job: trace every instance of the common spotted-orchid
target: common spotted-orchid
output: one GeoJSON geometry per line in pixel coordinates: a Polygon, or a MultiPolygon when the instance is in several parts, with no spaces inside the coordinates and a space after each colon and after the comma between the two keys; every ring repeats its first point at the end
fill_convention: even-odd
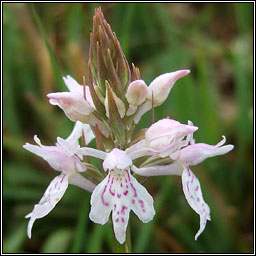
{"type": "Polygon", "coordinates": [[[134,132],[136,125],[147,111],[162,104],[167,98],[170,91],[177,80],[189,74],[191,70],[185,69],[160,75],[151,82],[148,87],[140,77],[139,69],[132,64],[133,75],[116,36],[106,21],[100,8],[97,8],[93,20],[93,29],[90,36],[90,43],[87,84],[81,85],[69,76],[63,79],[70,91],[47,94],[51,104],[59,106],[70,120],[76,123],[73,131],[67,139],[57,138],[56,146],[43,146],[35,135],[35,140],[38,145],[25,144],[24,148],[41,157],[47,161],[53,169],[62,172],[50,184],[41,200],[26,217],[30,218],[28,226],[28,236],[31,237],[31,231],[34,221],[47,215],[55,206],[65,192],[69,183],[76,185],[92,193],[90,202],[91,206],[89,217],[93,222],[103,225],[108,222],[111,212],[114,232],[116,238],[120,244],[125,243],[130,211],[132,210],[142,222],[146,223],[152,220],[155,214],[153,199],[144,186],[139,181],[141,176],[176,175],[181,176],[184,194],[190,206],[200,217],[200,228],[196,235],[195,240],[201,234],[210,218],[210,208],[204,201],[199,181],[195,175],[190,169],[190,165],[197,165],[207,158],[227,153],[233,149],[233,145],[224,145],[226,140],[224,136],[222,141],[213,146],[202,143],[195,143],[193,133],[199,129],[190,121],[186,124],[182,124],[176,120],[165,118],[154,123],[148,128],[134,132]],[[102,170],[88,163],[88,157],[95,157],[102,161],[102,170]],[[96,137],[96,149],[85,146],[96,137]],[[79,144],[79,138],[83,135],[84,143],[82,148],[79,144]],[[87,175],[89,166],[96,171],[87,175]]]}

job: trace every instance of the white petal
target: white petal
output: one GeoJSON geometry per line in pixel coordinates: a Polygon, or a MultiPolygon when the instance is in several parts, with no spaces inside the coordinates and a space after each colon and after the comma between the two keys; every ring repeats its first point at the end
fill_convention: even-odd
{"type": "Polygon", "coordinates": [[[207,220],[210,220],[210,209],[208,205],[204,201],[199,181],[192,171],[187,167],[188,168],[185,168],[182,174],[182,180],[183,190],[186,198],[188,202],[192,209],[200,215],[200,228],[195,237],[196,241],[198,237],[201,233],[202,233],[206,225],[207,220]]]}
{"type": "Polygon", "coordinates": [[[108,191],[108,185],[110,177],[110,173],[102,182],[100,182],[94,190],[92,194],[90,202],[91,206],[89,217],[93,222],[103,225],[108,221],[110,213],[112,208],[112,204],[111,197],[108,191]]]}
{"type": "Polygon", "coordinates": [[[39,202],[39,203],[35,205],[33,211],[25,217],[30,217],[30,221],[29,222],[27,231],[29,239],[30,237],[31,239],[31,231],[34,221],[47,215],[55,206],[63,196],[68,186],[68,178],[66,174],[62,174],[54,178],[46,190],[43,196],[39,202]]]}
{"type": "Polygon", "coordinates": [[[130,209],[132,209],[135,213],[143,222],[151,221],[155,213],[153,205],[153,200],[145,188],[137,182],[135,178],[131,175],[129,170],[127,169],[125,170],[110,170],[108,175],[95,189],[92,194],[91,201],[91,211],[89,216],[91,220],[97,223],[102,224],[106,223],[112,209],[112,216],[114,228],[115,235],[117,240],[121,243],[125,242],[125,237],[127,225],[128,222],[130,209]]]}
{"type": "Polygon", "coordinates": [[[142,222],[146,223],[152,220],[155,214],[155,212],[153,204],[153,199],[144,186],[142,186],[131,174],[130,178],[131,180],[131,184],[133,184],[133,188],[134,192],[132,200],[131,208],[134,212],[139,218],[142,222]]]}
{"type": "Polygon", "coordinates": [[[88,124],[84,124],[79,121],[77,121],[71,133],[67,139],[65,140],[69,142],[69,143],[76,144],[74,143],[78,144],[78,141],[79,139],[82,135],[82,129],[84,132],[86,145],[90,143],[93,138],[95,138],[95,137],[89,125],[88,124]]]}
{"type": "Polygon", "coordinates": [[[126,231],[129,219],[130,209],[129,207],[124,204],[117,203],[112,213],[112,218],[115,236],[119,243],[122,244],[124,243],[126,236],[126,231]]]}

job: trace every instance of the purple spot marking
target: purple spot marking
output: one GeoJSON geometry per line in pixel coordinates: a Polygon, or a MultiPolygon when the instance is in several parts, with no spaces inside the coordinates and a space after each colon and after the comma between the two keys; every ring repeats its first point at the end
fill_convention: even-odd
{"type": "Polygon", "coordinates": [[[195,189],[195,191],[198,191],[199,187],[198,184],[195,189]]]}
{"type": "Polygon", "coordinates": [[[114,193],[111,189],[112,187],[112,183],[109,189],[110,194],[113,196],[115,196],[115,190],[114,193]]]}
{"type": "Polygon", "coordinates": [[[104,189],[101,195],[101,199],[104,206],[108,206],[109,204],[108,203],[104,201],[104,194],[106,191],[107,185],[105,185],[104,189]]]}
{"type": "Polygon", "coordinates": [[[114,178],[113,176],[112,179],[111,184],[113,184],[114,178]]]}
{"type": "Polygon", "coordinates": [[[130,184],[131,186],[134,192],[134,193],[133,197],[137,197],[136,189],[135,188],[131,182],[130,184]]]}
{"type": "Polygon", "coordinates": [[[123,187],[123,183],[121,181],[120,186],[123,187]]]}
{"type": "Polygon", "coordinates": [[[117,194],[117,197],[120,198],[121,196],[121,194],[117,194]]]}
{"type": "Polygon", "coordinates": [[[128,170],[125,170],[128,176],[128,180],[131,181],[130,176],[128,170]]]}
{"type": "Polygon", "coordinates": [[[122,208],[121,212],[124,216],[125,214],[125,210],[128,209],[126,206],[122,206],[122,208]]]}
{"type": "Polygon", "coordinates": [[[66,175],[64,174],[60,182],[61,184],[63,182],[64,178],[66,175]]]}
{"type": "Polygon", "coordinates": [[[190,172],[189,168],[187,168],[188,174],[188,176],[190,176],[190,172]]]}
{"type": "Polygon", "coordinates": [[[117,222],[115,223],[119,222],[119,218],[116,218],[115,222],[117,222]]]}
{"type": "Polygon", "coordinates": [[[189,193],[189,181],[187,181],[187,189],[189,193]]]}
{"type": "Polygon", "coordinates": [[[126,196],[128,194],[128,190],[126,190],[123,194],[126,196]]]}
{"type": "Polygon", "coordinates": [[[200,198],[198,197],[197,196],[197,201],[200,202],[200,198]]]}
{"type": "Polygon", "coordinates": [[[121,214],[119,213],[121,212],[117,211],[117,215],[121,214]]]}
{"type": "Polygon", "coordinates": [[[56,188],[58,184],[58,180],[55,184],[54,188],[56,189],[56,188]]]}
{"type": "Polygon", "coordinates": [[[144,209],[144,202],[141,200],[137,201],[140,203],[142,209],[143,207],[144,209]]]}
{"type": "Polygon", "coordinates": [[[128,189],[128,185],[126,185],[127,190],[128,189]]]}
{"type": "Polygon", "coordinates": [[[132,198],[132,204],[136,203],[135,202],[134,198],[133,200],[132,198]]]}
{"type": "Polygon", "coordinates": [[[116,204],[114,204],[114,212],[116,209],[116,204]]]}
{"type": "Polygon", "coordinates": [[[194,179],[194,175],[193,174],[191,183],[193,183],[194,179]]]}
{"type": "Polygon", "coordinates": [[[124,224],[124,218],[121,218],[121,219],[124,224]]]}

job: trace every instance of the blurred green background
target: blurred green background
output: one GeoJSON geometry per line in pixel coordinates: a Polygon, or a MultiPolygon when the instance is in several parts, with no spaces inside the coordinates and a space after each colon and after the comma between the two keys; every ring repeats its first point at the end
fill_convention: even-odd
{"type": "MultiPolygon", "coordinates": [[[[208,159],[200,165],[191,168],[199,179],[205,199],[211,209],[211,219],[197,242],[193,238],[199,227],[199,217],[188,205],[183,193],[180,177],[153,177],[145,185],[155,200],[156,216],[152,222],[144,225],[132,212],[130,217],[133,253],[251,253],[253,249],[253,75],[253,3],[105,3],[100,5],[107,20],[118,37],[129,62],[134,64],[140,68],[142,78],[148,84],[157,76],[163,73],[181,69],[191,69],[191,74],[177,82],[166,101],[162,106],[155,109],[155,121],[168,116],[186,124],[189,119],[200,129],[195,133],[195,141],[215,144],[221,140],[221,135],[226,135],[227,143],[236,145],[234,150],[226,155],[208,159]]],[[[34,13],[30,4],[3,3],[3,189],[3,253],[49,253],[60,252],[87,253],[92,252],[105,253],[112,252],[113,235],[109,225],[102,226],[92,223],[88,218],[90,193],[70,185],[62,200],[49,215],[35,222],[31,241],[26,236],[27,221],[24,217],[40,199],[51,180],[56,174],[45,161],[21,148],[27,142],[33,143],[33,137],[36,133],[44,145],[54,145],[57,136],[66,138],[72,130],[73,125],[60,109],[49,104],[46,94],[50,92],[65,91],[63,84],[57,77],[58,71],[63,76],[69,74],[82,84],[82,76],[86,74],[86,64],[88,60],[89,37],[94,10],[100,4],[84,3],[42,3],[34,4],[34,13]],[[45,40],[49,43],[49,49],[45,40]]],[[[147,113],[139,124],[139,128],[148,127],[151,120],[151,113],[147,113]]]]}

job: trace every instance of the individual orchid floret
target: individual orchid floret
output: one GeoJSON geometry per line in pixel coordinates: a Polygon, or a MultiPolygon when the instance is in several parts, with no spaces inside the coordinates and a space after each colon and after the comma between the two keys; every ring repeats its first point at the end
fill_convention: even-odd
{"type": "Polygon", "coordinates": [[[68,78],[63,77],[64,81],[70,92],[49,93],[47,96],[50,100],[49,100],[52,105],[56,105],[63,109],[63,110],[69,119],[75,122],[77,121],[88,122],[89,117],[90,119],[90,115],[94,110],[95,108],[90,94],[89,87],[85,85],[85,94],[83,86],[79,85],[72,77],[68,76],[66,77],[68,78]],[[86,95],[86,99],[85,101],[84,94],[86,95]]]}
{"type": "Polygon", "coordinates": [[[99,128],[103,135],[107,137],[109,136],[109,132],[107,128],[102,121],[98,120],[94,115],[95,108],[90,92],[89,87],[80,85],[71,77],[67,75],[67,78],[63,78],[65,83],[69,90],[69,92],[63,92],[51,93],[47,94],[49,101],[52,105],[56,105],[60,107],[64,112],[69,119],[74,122],[80,121],[80,122],[89,124],[94,126],[98,123],[99,128]]]}
{"type": "Polygon", "coordinates": [[[131,158],[123,151],[116,148],[107,154],[103,163],[103,167],[105,171],[108,171],[108,174],[102,182],[98,184],[92,194],[90,204],[91,202],[91,210],[89,216],[93,222],[103,225],[108,221],[111,210],[115,236],[120,244],[124,243],[126,235],[126,230],[129,218],[130,209],[131,211],[132,209],[142,222],[146,223],[153,219],[155,212],[153,205],[153,200],[145,188],[131,175],[130,170],[132,163],[131,158]]]}
{"type": "Polygon", "coordinates": [[[150,126],[146,132],[145,135],[146,142],[148,147],[154,151],[155,153],[161,157],[165,157],[178,150],[183,146],[182,141],[184,137],[189,135],[196,131],[198,127],[190,125],[185,125],[175,120],[171,119],[162,119],[150,126]]]}
{"type": "Polygon", "coordinates": [[[25,217],[30,218],[27,230],[28,237],[31,238],[31,232],[33,224],[36,219],[41,218],[47,215],[55,206],[64,194],[67,188],[69,183],[80,187],[91,192],[96,187],[93,183],[83,177],[80,173],[86,171],[86,167],[84,163],[81,162],[79,158],[83,157],[79,153],[79,148],[78,143],[70,143],[69,141],[72,137],[78,139],[79,130],[81,135],[81,128],[84,127],[77,123],[70,137],[66,140],[61,138],[57,138],[56,146],[43,146],[37,136],[34,137],[35,141],[38,145],[33,145],[26,143],[23,147],[27,150],[41,157],[48,162],[51,167],[55,170],[62,172],[59,176],[55,177],[53,181],[51,182],[39,203],[35,205],[33,211],[25,217]]]}
{"type": "Polygon", "coordinates": [[[147,89],[147,94],[146,101],[141,107],[136,116],[134,120],[135,124],[138,123],[144,113],[145,113],[153,107],[151,106],[155,107],[159,106],[164,103],[164,102],[167,98],[170,92],[170,91],[177,80],[189,74],[191,70],[179,70],[177,71],[163,74],[157,77],[152,81],[147,89]]]}
{"type": "MultiPolygon", "coordinates": [[[[181,175],[182,179],[183,190],[186,198],[188,202],[192,209],[200,215],[200,228],[195,236],[195,240],[197,240],[198,236],[202,233],[205,228],[207,220],[210,220],[210,209],[206,202],[204,201],[199,180],[197,178],[194,173],[190,170],[189,165],[195,165],[202,162],[204,160],[209,157],[225,154],[232,150],[234,146],[232,145],[228,145],[222,146],[226,141],[223,135],[223,140],[214,146],[201,143],[195,144],[193,137],[193,132],[188,134],[188,139],[183,141],[184,144],[182,148],[170,154],[170,158],[175,161],[169,165],[159,166],[155,165],[147,167],[142,168],[138,168],[133,165],[132,169],[136,174],[144,176],[169,175],[181,175]],[[187,146],[188,140],[192,144],[187,146]]],[[[191,128],[195,126],[189,120],[189,125],[191,128]]]]}

